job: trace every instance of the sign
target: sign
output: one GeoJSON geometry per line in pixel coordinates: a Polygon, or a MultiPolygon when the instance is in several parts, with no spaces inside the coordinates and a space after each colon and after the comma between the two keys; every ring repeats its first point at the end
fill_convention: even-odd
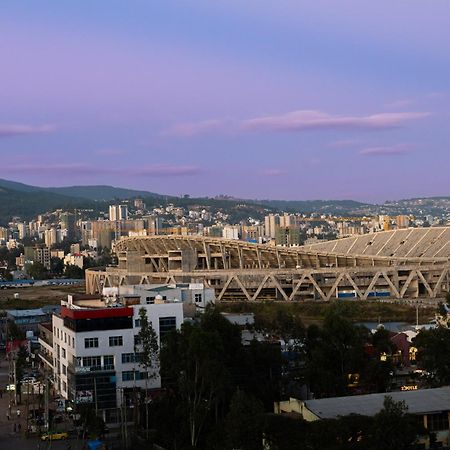
{"type": "Polygon", "coordinates": [[[76,391],[76,400],[75,398],[76,403],[80,404],[81,403],[92,403],[94,399],[93,392],[94,391],[89,390],[86,390],[82,391],[76,391]]]}
{"type": "Polygon", "coordinates": [[[418,386],[416,385],[405,385],[400,387],[401,391],[409,391],[418,390],[418,386]]]}

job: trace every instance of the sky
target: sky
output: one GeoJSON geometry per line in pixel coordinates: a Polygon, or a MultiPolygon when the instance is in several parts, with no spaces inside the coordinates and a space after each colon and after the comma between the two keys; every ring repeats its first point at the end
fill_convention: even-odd
{"type": "Polygon", "coordinates": [[[450,1],[380,0],[134,0],[81,2],[2,0],[0,8],[0,177],[40,186],[59,186],[105,184],[174,195],[209,196],[224,194],[242,198],[302,200],[313,199],[350,199],[373,202],[425,196],[450,196],[450,1]]]}

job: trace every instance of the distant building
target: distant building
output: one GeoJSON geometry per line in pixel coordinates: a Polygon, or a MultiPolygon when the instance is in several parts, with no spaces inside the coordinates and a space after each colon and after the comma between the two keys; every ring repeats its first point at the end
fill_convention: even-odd
{"type": "Polygon", "coordinates": [[[76,235],[76,218],[75,214],[67,212],[63,212],[60,217],[61,223],[61,228],[62,230],[66,230],[66,237],[70,240],[71,240],[75,239],[76,235]]]}
{"type": "Polygon", "coordinates": [[[272,238],[276,238],[276,228],[281,225],[280,224],[280,216],[271,214],[265,217],[265,236],[272,238]]]}
{"type": "Polygon", "coordinates": [[[282,226],[276,228],[275,239],[276,245],[287,246],[299,246],[301,241],[300,240],[300,230],[298,227],[288,226],[280,227],[282,226]]]}
{"type": "Polygon", "coordinates": [[[109,208],[109,220],[112,221],[127,220],[128,218],[128,209],[127,205],[110,205],[109,208]]]}

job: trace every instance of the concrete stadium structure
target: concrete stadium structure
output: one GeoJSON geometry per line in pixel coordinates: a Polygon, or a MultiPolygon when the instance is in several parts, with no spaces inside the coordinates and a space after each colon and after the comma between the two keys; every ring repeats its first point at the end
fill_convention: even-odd
{"type": "Polygon", "coordinates": [[[100,292],[103,287],[136,284],[177,283],[183,282],[202,283],[215,289],[218,301],[233,300],[257,301],[267,299],[275,299],[287,301],[314,300],[329,300],[339,298],[352,298],[435,299],[444,297],[449,288],[450,227],[405,229],[369,234],[306,246],[291,248],[247,243],[242,241],[193,236],[159,236],[123,238],[116,243],[115,250],[118,260],[118,266],[104,269],[87,269],[86,274],[86,289],[89,294],[100,292]]]}

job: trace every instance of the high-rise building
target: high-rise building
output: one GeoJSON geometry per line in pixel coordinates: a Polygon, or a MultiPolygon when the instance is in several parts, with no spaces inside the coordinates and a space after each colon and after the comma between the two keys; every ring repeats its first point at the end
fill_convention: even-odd
{"type": "Polygon", "coordinates": [[[266,237],[275,238],[276,234],[276,228],[281,225],[280,224],[280,216],[278,215],[269,214],[269,215],[265,217],[265,235],[266,237]]]}
{"type": "Polygon", "coordinates": [[[109,208],[109,220],[112,221],[124,220],[128,219],[128,209],[127,205],[110,205],[109,208]]]}
{"type": "Polygon", "coordinates": [[[286,226],[284,227],[279,226],[281,227],[277,227],[275,241],[277,245],[288,246],[300,246],[300,229],[297,227],[286,226]]]}
{"type": "Polygon", "coordinates": [[[61,222],[61,228],[62,230],[66,230],[66,235],[69,240],[71,240],[75,239],[76,235],[76,218],[75,214],[67,212],[61,214],[60,218],[61,222]]]}

